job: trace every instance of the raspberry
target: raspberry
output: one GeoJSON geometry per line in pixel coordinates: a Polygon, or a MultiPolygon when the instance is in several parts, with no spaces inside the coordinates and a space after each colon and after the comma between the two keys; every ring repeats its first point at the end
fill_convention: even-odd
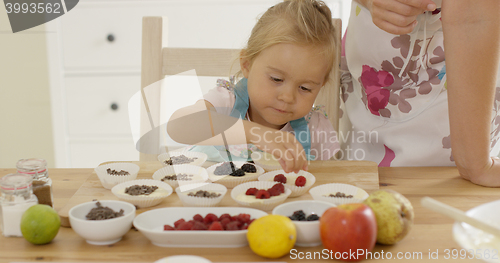
{"type": "Polygon", "coordinates": [[[194,223],[192,228],[190,229],[193,230],[207,230],[207,226],[203,223],[198,221],[194,221],[196,222],[194,223]]]}
{"type": "Polygon", "coordinates": [[[269,192],[270,196],[277,196],[281,194],[281,193],[278,189],[272,188],[271,188],[267,190],[269,192]]]}
{"type": "Polygon", "coordinates": [[[242,223],[248,223],[250,220],[251,216],[249,214],[241,213],[237,216],[238,221],[242,223]]]}
{"type": "Polygon", "coordinates": [[[269,199],[271,195],[270,194],[267,190],[265,190],[261,189],[260,191],[259,189],[255,195],[257,199],[269,199]]]}
{"type": "Polygon", "coordinates": [[[209,224],[215,221],[218,221],[218,217],[214,214],[212,213],[210,213],[206,215],[203,221],[205,224],[209,224]]]}
{"type": "Polygon", "coordinates": [[[175,228],[169,225],[164,225],[164,231],[175,230],[175,228]]]}
{"type": "Polygon", "coordinates": [[[249,224],[247,224],[243,225],[244,226],[240,229],[242,230],[244,230],[248,229],[249,224]]]}
{"type": "Polygon", "coordinates": [[[306,183],[306,178],[303,176],[298,176],[295,182],[295,185],[299,187],[301,187],[305,185],[306,183]]]}
{"type": "Polygon", "coordinates": [[[220,222],[223,228],[225,229],[227,224],[231,222],[231,218],[225,218],[220,221],[220,222]]]}
{"type": "Polygon", "coordinates": [[[201,214],[197,214],[193,216],[193,219],[194,221],[203,222],[204,220],[203,216],[199,215],[201,214]]]}
{"type": "Polygon", "coordinates": [[[183,222],[175,229],[178,230],[191,230],[193,226],[193,224],[189,222],[183,222]]]}
{"type": "Polygon", "coordinates": [[[275,183],[277,184],[273,185],[271,189],[274,189],[280,192],[280,193],[284,193],[285,192],[285,188],[283,184],[279,183],[275,183]]]}
{"type": "Polygon", "coordinates": [[[255,195],[257,193],[258,189],[254,187],[252,188],[247,189],[247,190],[245,194],[248,195],[255,195]]]}
{"type": "Polygon", "coordinates": [[[178,220],[174,223],[174,227],[177,229],[181,223],[183,223],[186,221],[184,219],[180,219],[178,220]]]}
{"type": "Polygon", "coordinates": [[[226,226],[225,230],[240,230],[239,226],[239,222],[237,221],[233,221],[229,223],[226,226]]]}
{"type": "Polygon", "coordinates": [[[286,184],[287,180],[287,179],[284,174],[279,174],[275,176],[274,179],[275,182],[279,182],[285,184],[286,184]]]}
{"type": "Polygon", "coordinates": [[[217,221],[214,221],[210,226],[208,229],[209,230],[219,231],[220,230],[224,230],[222,225],[221,222],[217,221]]]}
{"type": "Polygon", "coordinates": [[[228,214],[228,213],[224,213],[226,214],[222,214],[219,218],[219,221],[221,221],[225,218],[229,218],[229,221],[231,219],[231,215],[228,214]]]}

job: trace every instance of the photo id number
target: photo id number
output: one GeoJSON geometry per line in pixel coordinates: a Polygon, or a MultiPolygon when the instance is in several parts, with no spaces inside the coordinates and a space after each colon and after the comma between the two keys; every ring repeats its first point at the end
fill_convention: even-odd
{"type": "Polygon", "coordinates": [[[498,250],[494,249],[467,249],[469,250],[463,249],[445,249],[444,252],[444,258],[447,259],[484,259],[489,260],[487,259],[497,260],[499,259],[498,254],[498,250]]]}
{"type": "Polygon", "coordinates": [[[23,4],[17,3],[8,3],[4,6],[6,6],[6,10],[8,14],[13,13],[33,13],[31,14],[38,13],[60,13],[61,8],[61,4],[59,3],[21,3],[23,4]]]}

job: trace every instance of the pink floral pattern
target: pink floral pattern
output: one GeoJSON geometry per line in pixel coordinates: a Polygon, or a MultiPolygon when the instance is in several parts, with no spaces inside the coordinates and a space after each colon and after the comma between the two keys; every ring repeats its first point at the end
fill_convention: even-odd
{"type": "Polygon", "coordinates": [[[366,94],[367,106],[371,113],[375,115],[380,116],[379,111],[386,108],[387,104],[389,103],[390,91],[383,88],[390,86],[394,81],[394,77],[386,71],[377,71],[367,65],[363,65],[363,69],[362,73],[360,77],[360,82],[363,86],[366,94]]]}

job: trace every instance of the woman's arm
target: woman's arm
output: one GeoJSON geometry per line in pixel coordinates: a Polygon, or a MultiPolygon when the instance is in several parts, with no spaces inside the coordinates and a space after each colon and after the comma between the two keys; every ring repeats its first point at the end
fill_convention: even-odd
{"type": "Polygon", "coordinates": [[[500,52],[500,0],[443,0],[442,11],[442,18],[444,37],[444,44],[446,63],[450,127],[452,152],[455,162],[462,177],[474,183],[486,186],[500,187],[500,162],[494,162],[489,156],[491,140],[490,134],[492,114],[500,52]]]}
{"type": "Polygon", "coordinates": [[[302,169],[307,171],[307,162],[302,145],[298,142],[293,134],[269,128],[259,124],[218,113],[216,111],[212,104],[204,100],[200,100],[193,105],[177,110],[171,117],[167,124],[167,134],[175,141],[186,144],[199,145],[223,145],[226,143],[230,145],[252,143],[260,149],[274,155],[279,161],[281,165],[286,172],[297,172],[302,169]],[[226,141],[225,143],[221,134],[223,131],[226,141]]]}
{"type": "Polygon", "coordinates": [[[374,24],[385,31],[397,35],[410,33],[416,25],[416,17],[426,11],[434,11],[436,7],[435,3],[431,0],[355,0],[370,11],[372,18],[374,24]]]}

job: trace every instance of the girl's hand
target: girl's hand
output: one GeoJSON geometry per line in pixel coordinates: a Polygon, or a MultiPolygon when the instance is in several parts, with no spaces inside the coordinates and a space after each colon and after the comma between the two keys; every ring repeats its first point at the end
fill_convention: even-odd
{"type": "Polygon", "coordinates": [[[277,130],[265,127],[256,127],[251,131],[252,135],[250,142],[260,149],[273,155],[279,162],[286,173],[293,172],[297,173],[301,170],[307,170],[307,161],[305,151],[299,141],[296,140],[295,136],[291,133],[277,130]]]}
{"type": "Polygon", "coordinates": [[[356,0],[369,9],[372,16],[373,23],[384,31],[397,35],[406,34],[412,32],[417,23],[416,17],[426,11],[434,11],[436,8],[436,4],[431,0],[356,0]]]}

